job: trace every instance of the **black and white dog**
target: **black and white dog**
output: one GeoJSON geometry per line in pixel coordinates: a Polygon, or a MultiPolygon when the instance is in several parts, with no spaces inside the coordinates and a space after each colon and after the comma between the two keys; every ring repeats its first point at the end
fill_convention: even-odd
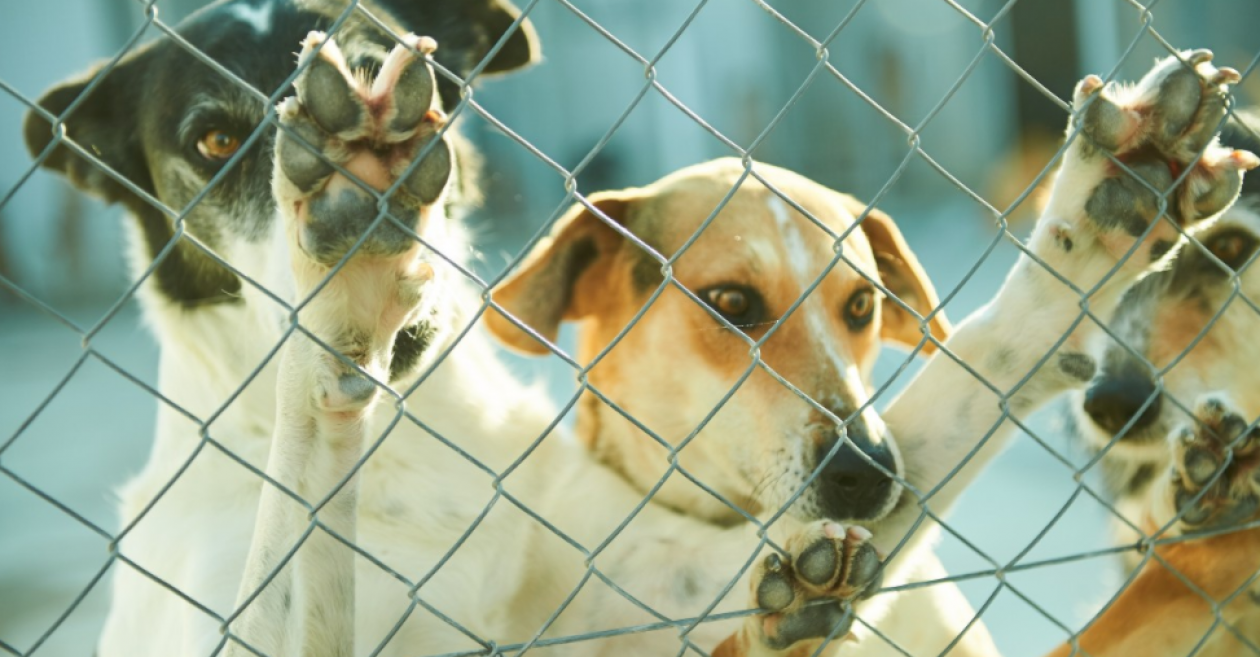
{"type": "MultiPolygon", "coordinates": [[[[445,216],[459,201],[458,175],[439,98],[459,99],[457,88],[435,77],[425,58],[441,40],[433,59],[457,75],[507,72],[533,62],[539,52],[531,25],[503,0],[350,3],[291,0],[228,0],[205,8],[177,27],[178,38],[165,37],[48,92],[28,117],[24,134],[31,154],[81,187],[130,210],[134,271],[151,273],[138,293],[161,344],[159,429],[148,465],[120,491],[123,530],[118,548],[126,564],[114,576],[112,609],[100,645],[100,655],[208,655],[224,642],[223,625],[267,654],[350,654],[355,635],[351,550],[319,530],[257,600],[252,595],[280,562],[271,542],[306,514],[276,485],[265,486],[255,470],[267,470],[277,484],[313,503],[338,492],[316,515],[329,528],[412,578],[422,576],[449,546],[430,546],[416,528],[476,518],[486,499],[439,505],[408,503],[428,459],[412,452],[438,444],[432,439],[394,440],[345,488],[332,488],[350,469],[318,448],[310,459],[292,451],[326,440],[337,457],[357,461],[368,426],[365,417],[387,383],[403,390],[435,356],[440,327],[458,327],[440,293],[451,272],[412,236],[455,253],[445,216]],[[334,567],[306,569],[309,561],[331,551],[334,567]],[[365,518],[353,523],[353,503],[361,484],[365,518]],[[307,68],[291,90],[300,50],[307,68]],[[241,582],[252,535],[257,544],[241,582]],[[270,121],[271,99],[284,99],[270,121]],[[278,148],[275,121],[286,127],[278,148]],[[336,275],[323,279],[354,248],[336,275]],[[316,31],[336,29],[334,42],[316,31]],[[238,617],[236,600],[251,601],[238,617]]],[[[493,436],[500,418],[452,409],[500,408],[537,436],[550,418],[547,406],[519,387],[449,385],[447,371],[482,371],[490,381],[510,381],[490,355],[472,346],[460,356],[480,365],[442,370],[427,389],[452,389],[449,397],[424,396],[443,410],[429,429],[449,435],[493,436]]],[[[360,578],[360,640],[374,646],[391,638],[390,651],[470,643],[452,628],[421,631],[423,611],[402,622],[409,601],[405,587],[379,569],[360,578]]],[[[473,536],[458,560],[508,558],[473,536]]],[[[470,473],[449,466],[426,483],[471,478],[470,473]]],[[[469,625],[492,637],[497,620],[486,614],[483,623],[469,625]]]]}

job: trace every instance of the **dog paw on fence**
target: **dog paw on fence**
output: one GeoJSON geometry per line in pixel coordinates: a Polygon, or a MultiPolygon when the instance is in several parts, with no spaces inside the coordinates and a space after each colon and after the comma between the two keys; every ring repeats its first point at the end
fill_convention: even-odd
{"type": "Polygon", "coordinates": [[[1176,238],[1176,226],[1188,226],[1223,212],[1239,195],[1243,172],[1260,165],[1255,154],[1222,146],[1216,138],[1225,119],[1229,86],[1240,80],[1237,70],[1213,67],[1211,51],[1198,50],[1162,60],[1134,86],[1107,83],[1092,74],[1077,84],[1072,104],[1077,113],[1068,125],[1068,136],[1080,131],[1066,151],[1043,222],[1044,234],[1051,238],[1054,247],[1035,248],[1062,275],[1086,290],[1113,276],[1116,267],[1140,272],[1154,259],[1152,250],[1159,242],[1176,238]],[[1106,257],[1094,258],[1096,248],[1106,257]]]}
{"type": "Polygon", "coordinates": [[[1260,517],[1260,433],[1222,397],[1213,395],[1204,398],[1195,407],[1195,423],[1180,427],[1171,438],[1174,461],[1172,480],[1174,503],[1183,529],[1189,531],[1223,528],[1243,524],[1260,517]]]}
{"type": "Polygon", "coordinates": [[[828,521],[815,521],[795,534],[786,543],[787,556],[772,552],[757,566],[751,578],[752,606],[765,611],[747,619],[740,631],[726,640],[713,654],[718,657],[812,654],[828,639],[844,640],[853,621],[853,602],[867,596],[879,587],[881,562],[866,529],[828,521]]]}

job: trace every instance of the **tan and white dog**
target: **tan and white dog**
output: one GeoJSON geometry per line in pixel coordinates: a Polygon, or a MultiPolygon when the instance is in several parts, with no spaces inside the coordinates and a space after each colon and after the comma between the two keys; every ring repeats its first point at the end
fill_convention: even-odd
{"type": "MultiPolygon", "coordinates": [[[[901,492],[894,479],[904,472],[895,444],[870,404],[870,374],[882,339],[912,348],[925,341],[917,319],[938,306],[936,293],[890,217],[842,194],[777,167],[725,159],[689,167],[643,188],[597,193],[571,210],[493,297],[507,313],[487,315],[493,333],[521,352],[543,354],[553,351],[561,321],[581,322],[576,360],[586,368],[577,418],[578,436],[605,471],[636,490],[632,499],[598,495],[597,514],[580,507],[560,525],[582,541],[601,541],[634,512],[640,496],[650,496],[649,511],[689,520],[690,528],[638,516],[611,544],[607,574],[625,591],[670,617],[695,617],[720,598],[759,546],[753,517],[777,519],[769,534],[784,541],[790,559],[808,564],[815,597],[832,603],[785,611],[763,640],[767,646],[803,646],[848,629],[847,603],[869,591],[878,577],[878,560],[864,530],[848,524],[886,516],[901,492]],[[659,258],[669,258],[670,279],[666,281],[659,258]]],[[[952,583],[897,596],[879,630],[904,650],[941,655],[975,616],[952,583]]],[[[634,622],[618,613],[626,601],[607,591],[578,597],[585,618],[634,622]]],[[[987,633],[978,625],[950,655],[996,655],[987,633]]],[[[916,579],[941,579],[946,573],[930,554],[916,560],[916,579]]],[[[638,654],[646,645],[640,636],[619,640],[619,654],[638,654]]],[[[873,637],[854,648],[860,654],[876,654],[893,648],[873,637]]],[[[929,324],[936,340],[946,339],[950,324],[938,313],[929,324]]],[[[741,609],[743,586],[718,611],[741,609]]],[[[554,538],[542,555],[564,550],[554,538]]],[[[707,628],[693,632],[693,639],[712,634],[707,628]]],[[[661,651],[678,640],[666,635],[661,651]]],[[[580,569],[563,579],[576,584],[580,569]]]]}

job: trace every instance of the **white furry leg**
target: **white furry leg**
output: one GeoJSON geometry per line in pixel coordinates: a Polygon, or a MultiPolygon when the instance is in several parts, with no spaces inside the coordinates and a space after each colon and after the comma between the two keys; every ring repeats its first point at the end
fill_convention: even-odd
{"type": "MultiPolygon", "coordinates": [[[[352,657],[355,643],[355,549],[359,487],[357,470],[372,429],[370,417],[390,380],[395,343],[402,328],[416,324],[425,312],[421,296],[435,274],[414,234],[442,218],[438,209],[453,165],[450,148],[437,134],[445,120],[436,106],[433,75],[425,60],[401,45],[388,55],[372,85],[351,74],[336,43],[315,31],[304,41],[301,61],[306,68],[296,82],[297,96],[280,103],[280,121],[286,130],[277,141],[273,192],[286,225],[299,303],[297,325],[283,349],[278,380],[277,423],[265,473],[278,485],[265,485],[238,602],[239,616],[228,628],[248,646],[234,642],[227,653],[233,657],[257,650],[272,657],[352,657]],[[350,176],[335,170],[328,162],[339,164],[350,176]]],[[[435,47],[431,40],[409,37],[408,44],[425,52],[435,47]]]]}

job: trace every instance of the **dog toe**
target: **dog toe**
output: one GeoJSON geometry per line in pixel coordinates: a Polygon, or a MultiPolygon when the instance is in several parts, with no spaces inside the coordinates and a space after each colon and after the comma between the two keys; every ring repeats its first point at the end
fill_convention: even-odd
{"type": "Polygon", "coordinates": [[[833,538],[822,537],[806,548],[796,557],[795,564],[798,574],[807,582],[817,587],[822,588],[828,587],[839,576],[843,558],[842,551],[844,547],[833,538]]]}
{"type": "Polygon", "coordinates": [[[299,58],[300,66],[305,66],[295,83],[299,99],[316,123],[328,132],[350,138],[361,129],[366,120],[367,112],[357,84],[348,68],[336,41],[319,32],[313,32],[303,41],[303,49],[299,58]]]}
{"type": "Polygon", "coordinates": [[[837,602],[830,601],[806,606],[777,618],[764,620],[766,644],[773,649],[780,650],[786,649],[799,642],[814,639],[826,638],[833,635],[840,636],[847,633],[853,621],[853,616],[851,610],[837,602]]]}
{"type": "Polygon", "coordinates": [[[437,143],[423,156],[423,160],[414,167],[404,182],[404,187],[422,203],[427,205],[436,202],[447,186],[453,171],[453,159],[450,145],[444,140],[437,143]]]}
{"type": "Polygon", "coordinates": [[[405,45],[399,44],[390,52],[372,86],[370,103],[380,107],[386,119],[386,127],[394,139],[402,139],[412,135],[425,116],[434,107],[436,80],[432,68],[423,57],[414,53],[413,49],[427,55],[437,47],[432,39],[409,34],[404,37],[405,45]]]}
{"type": "Polygon", "coordinates": [[[759,607],[771,611],[779,611],[789,606],[795,600],[795,590],[790,580],[787,566],[777,554],[772,553],[765,558],[762,565],[761,580],[756,589],[756,602],[759,607]]]}
{"type": "Polygon", "coordinates": [[[281,105],[279,112],[283,128],[278,135],[277,158],[282,174],[302,193],[308,194],[314,191],[334,173],[334,168],[323,153],[327,147],[328,135],[302,111],[296,98],[288,98],[281,105]]]}

